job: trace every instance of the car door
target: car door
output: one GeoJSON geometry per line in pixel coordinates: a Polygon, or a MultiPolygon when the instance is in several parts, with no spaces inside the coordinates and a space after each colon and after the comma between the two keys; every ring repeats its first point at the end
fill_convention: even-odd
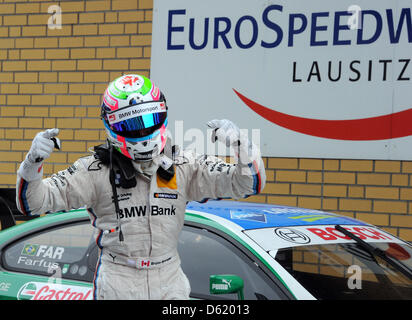
{"type": "MultiPolygon", "coordinates": [[[[0,278],[0,299],[63,299],[76,300],[92,298],[92,282],[96,264],[98,251],[93,236],[94,229],[87,218],[74,221],[64,222],[31,231],[16,237],[0,248],[1,259],[0,278]]],[[[179,240],[178,248],[182,263],[182,267],[190,282],[192,290],[190,297],[194,299],[236,299],[236,295],[212,295],[209,291],[209,275],[224,274],[234,274],[242,278],[244,282],[244,293],[245,299],[267,299],[274,300],[291,298],[286,288],[278,281],[271,274],[248,250],[228,236],[218,230],[191,222],[186,222],[179,240]]]]}
{"type": "Polygon", "coordinates": [[[0,293],[0,299],[51,300],[84,300],[92,298],[92,281],[97,258],[97,249],[93,239],[93,228],[87,218],[82,220],[59,223],[31,231],[15,237],[1,248],[0,293]]]}
{"type": "Polygon", "coordinates": [[[236,275],[242,278],[244,282],[244,299],[249,300],[269,299],[270,300],[291,299],[292,297],[288,291],[259,261],[252,253],[232,238],[224,233],[210,227],[187,221],[180,236],[178,249],[182,264],[182,268],[189,280],[191,285],[191,298],[198,299],[238,299],[235,294],[215,295],[209,293],[209,276],[219,274],[229,274],[236,275]]]}

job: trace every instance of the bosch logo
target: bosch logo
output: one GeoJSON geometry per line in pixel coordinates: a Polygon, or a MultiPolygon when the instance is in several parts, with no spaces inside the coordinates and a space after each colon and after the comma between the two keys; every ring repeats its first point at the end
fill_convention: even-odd
{"type": "Polygon", "coordinates": [[[310,243],[310,239],[308,236],[301,232],[295,230],[291,228],[276,228],[274,231],[277,236],[284,240],[298,244],[305,244],[310,243]]]}

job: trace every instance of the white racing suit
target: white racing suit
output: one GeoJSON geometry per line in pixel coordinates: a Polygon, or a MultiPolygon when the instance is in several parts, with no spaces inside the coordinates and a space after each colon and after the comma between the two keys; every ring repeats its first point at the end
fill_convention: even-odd
{"type": "Polygon", "coordinates": [[[100,253],[94,279],[94,299],[189,299],[190,284],[180,266],[180,261],[177,251],[178,238],[184,223],[185,210],[187,201],[204,201],[208,199],[229,198],[239,199],[257,193],[263,188],[265,181],[265,169],[260,155],[249,164],[235,165],[228,164],[215,157],[198,156],[189,152],[175,158],[175,173],[172,179],[168,181],[161,179],[155,172],[150,178],[137,175],[137,187],[127,189],[117,188],[120,212],[118,220],[116,216],[112,190],[109,180],[109,168],[103,164],[93,155],[79,159],[71,167],[48,178],[41,179],[42,170],[39,165],[39,179],[28,182],[19,175],[17,179],[17,205],[22,212],[28,215],[87,207],[92,225],[96,228],[95,241],[100,249],[100,253]],[[125,241],[121,244],[119,240],[118,221],[120,222],[125,241]]]}

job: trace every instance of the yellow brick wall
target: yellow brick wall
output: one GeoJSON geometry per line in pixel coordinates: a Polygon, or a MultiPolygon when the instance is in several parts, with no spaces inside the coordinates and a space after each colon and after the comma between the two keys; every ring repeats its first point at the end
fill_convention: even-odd
{"type": "Polygon", "coordinates": [[[59,136],[63,144],[63,151],[54,153],[45,163],[45,175],[62,169],[86,153],[88,149],[104,140],[104,134],[99,116],[101,95],[110,80],[124,73],[133,72],[150,76],[150,59],[152,16],[152,1],[123,0],[81,1],[18,1],[0,0],[0,176],[0,187],[12,187],[15,183],[15,173],[19,164],[28,149],[35,134],[43,128],[57,127],[61,129],[59,136]],[[60,5],[62,12],[62,29],[48,29],[48,21],[51,16],[47,10],[52,5],[60,5]]]}
{"type": "MultiPolygon", "coordinates": [[[[43,128],[57,127],[61,129],[60,137],[63,143],[63,151],[54,153],[45,163],[45,173],[50,174],[67,166],[86,153],[87,149],[105,140],[99,115],[99,106],[101,95],[109,81],[123,73],[134,72],[150,76],[151,35],[152,21],[152,0],[98,0],[76,1],[0,0],[0,187],[14,187],[17,167],[24,156],[35,134],[43,128]],[[51,29],[47,27],[49,6],[58,4],[62,10],[62,29],[51,29]]],[[[412,162],[404,161],[274,158],[265,158],[267,173],[267,184],[262,194],[253,197],[248,200],[325,210],[360,219],[380,226],[393,234],[412,241],[412,190],[411,186],[412,162]]]]}

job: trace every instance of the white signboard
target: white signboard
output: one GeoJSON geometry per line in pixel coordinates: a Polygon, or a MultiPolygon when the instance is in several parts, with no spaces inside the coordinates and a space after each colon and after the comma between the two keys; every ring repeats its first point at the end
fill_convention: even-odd
{"type": "Polygon", "coordinates": [[[197,135],[183,135],[192,128],[206,132],[206,120],[226,118],[235,122],[240,128],[247,129],[250,137],[254,128],[263,156],[368,159],[412,160],[412,21],[410,0],[330,0],[247,1],[243,0],[154,0],[151,77],[165,94],[169,108],[169,127],[179,142],[186,144],[197,135]]]}

